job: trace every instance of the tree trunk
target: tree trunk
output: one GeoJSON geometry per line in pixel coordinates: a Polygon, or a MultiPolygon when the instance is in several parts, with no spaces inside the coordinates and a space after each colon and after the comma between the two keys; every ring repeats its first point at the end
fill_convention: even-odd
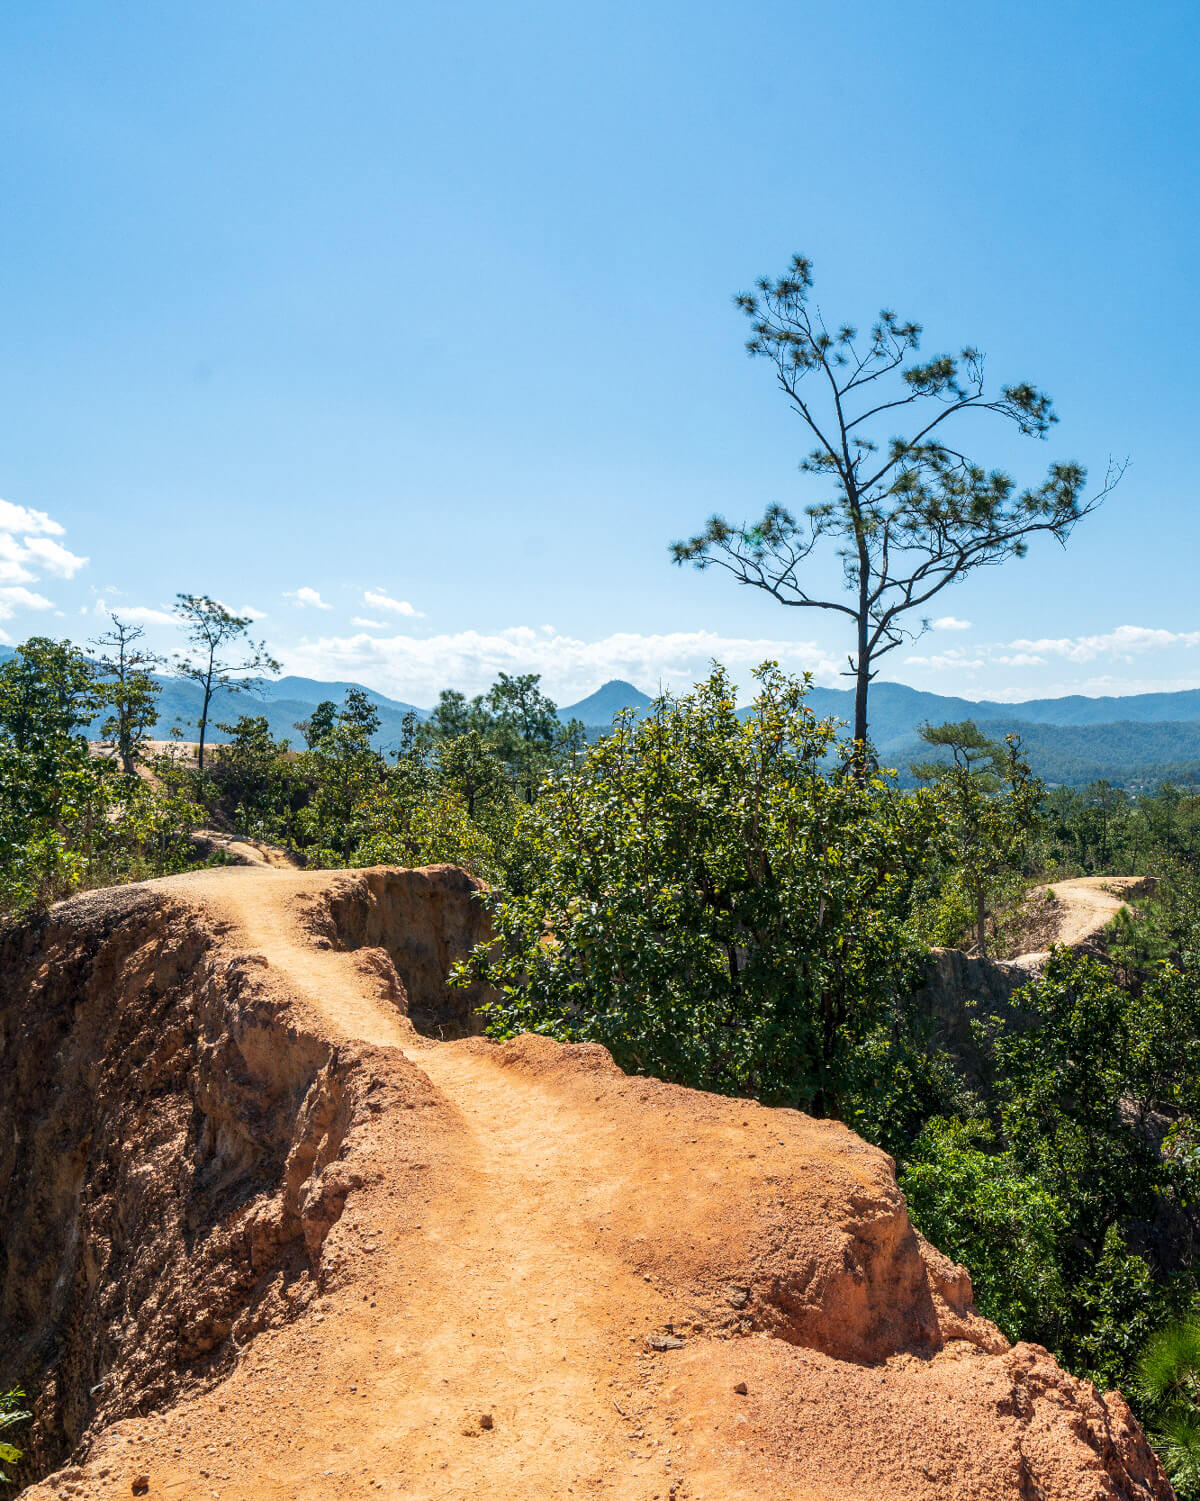
{"type": "Polygon", "coordinates": [[[976,928],[977,948],[981,957],[987,958],[986,931],[986,908],[985,893],[981,887],[976,894],[976,928]]]}
{"type": "Polygon", "coordinates": [[[206,733],[208,715],[211,698],[211,689],[206,687],[202,706],[202,710],[199,722],[199,732],[197,766],[197,771],[203,771],[206,733]]]}
{"type": "Polygon", "coordinates": [[[858,537],[859,564],[857,628],[857,650],[855,662],[855,699],[854,722],[855,760],[861,769],[866,765],[866,744],[868,732],[868,695],[871,678],[871,649],[869,643],[869,609],[868,596],[869,574],[869,557],[860,531],[858,537]]]}
{"type": "Polygon", "coordinates": [[[865,658],[865,652],[860,652],[856,670],[854,718],[854,729],[853,734],[859,759],[864,759],[863,754],[868,731],[868,695],[870,680],[869,665],[865,658]]]}

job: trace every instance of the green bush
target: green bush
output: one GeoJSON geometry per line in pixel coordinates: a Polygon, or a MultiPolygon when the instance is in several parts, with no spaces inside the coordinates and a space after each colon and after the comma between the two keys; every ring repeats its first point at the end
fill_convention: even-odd
{"type": "MultiPolygon", "coordinates": [[[[21,1406],[25,1397],[24,1391],[17,1386],[5,1392],[0,1392],[0,1435],[31,1419],[32,1414],[21,1406]]],[[[6,1439],[0,1438],[0,1482],[10,1483],[11,1479],[3,1467],[18,1464],[22,1456],[22,1451],[6,1439]]]]}
{"type": "Polygon", "coordinates": [[[1181,1501],[1191,1501],[1200,1494],[1200,1312],[1194,1307],[1189,1316],[1161,1327],[1148,1340],[1139,1359],[1133,1395],[1149,1417],[1152,1439],[1181,1501]]]}
{"type": "Polygon", "coordinates": [[[91,755],[85,735],[87,721],[103,698],[93,665],[73,646],[34,637],[0,668],[0,910],[21,911],[44,906],[81,888],[162,873],[187,861],[190,851],[183,836],[198,821],[200,809],[175,789],[123,774],[112,760],[91,755]]]}
{"type": "Polygon", "coordinates": [[[837,735],[831,722],[818,722],[804,704],[806,686],[767,664],[757,672],[758,693],[750,713],[738,714],[730,681],[720,668],[688,696],[659,699],[640,723],[628,718],[543,789],[518,830],[517,887],[494,898],[495,943],[476,954],[470,971],[500,990],[487,1022],[494,1037],[530,1029],[568,1040],[600,1040],[625,1069],[830,1114],[840,1109],[854,1051],[908,986],[915,952],[903,924],[909,882],[934,829],[931,797],[903,798],[881,777],[824,774],[837,735]]]}
{"type": "Polygon", "coordinates": [[[1036,1179],[1023,1175],[1007,1154],[997,1152],[988,1127],[956,1120],[932,1119],[917,1138],[899,1177],[914,1221],[937,1247],[969,1267],[977,1305],[1010,1339],[1035,1338],[1051,1347],[1060,1343],[1066,1296],[1057,1250],[1068,1221],[1061,1205],[1036,1179]]]}
{"type": "Polygon", "coordinates": [[[1014,997],[1024,1020],[1006,1029],[980,1029],[990,1049],[990,1075],[980,1124],[944,1119],[929,1120],[905,1155],[901,1176],[916,1225],[932,1240],[971,1269],[980,1306],[1010,1336],[1044,1343],[1072,1370],[1106,1386],[1127,1384],[1148,1333],[1189,1300],[1195,1284],[1189,1266],[1156,1239],[1155,1225],[1186,1221],[1200,1206],[1200,1153],[1194,1146],[1200,1090],[1197,1062],[1200,1003],[1192,977],[1165,965],[1139,987],[1124,988],[1104,963],[1056,949],[1042,974],[1014,997]]]}

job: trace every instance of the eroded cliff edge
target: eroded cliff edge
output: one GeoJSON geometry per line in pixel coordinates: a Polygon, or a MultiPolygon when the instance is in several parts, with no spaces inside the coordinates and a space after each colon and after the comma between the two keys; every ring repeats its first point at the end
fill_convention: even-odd
{"type": "Polygon", "coordinates": [[[1168,1498],[1170,1490],[1122,1400],[1069,1377],[1036,1346],[1011,1348],[971,1307],[969,1279],[912,1231],[890,1160],[839,1125],[621,1075],[603,1050],[526,1037],[499,1047],[470,1036],[469,1000],[445,989],[445,969],[482,931],[469,877],[441,867],[421,872],[219,871],[82,897],[7,935],[0,950],[0,1185],[4,1198],[0,1379],[22,1377],[36,1398],[32,1495],[297,1496],[704,1496],[1168,1498]]]}

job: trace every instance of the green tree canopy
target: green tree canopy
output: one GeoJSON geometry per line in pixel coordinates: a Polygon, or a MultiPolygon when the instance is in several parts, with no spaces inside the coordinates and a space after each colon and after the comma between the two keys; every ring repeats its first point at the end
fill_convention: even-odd
{"type": "Polygon", "coordinates": [[[120,777],[112,760],[91,755],[85,729],[107,697],[96,666],[71,644],[35,637],[22,644],[0,671],[0,910],[42,907],[80,887],[127,877],[179,867],[181,829],[200,810],[136,777],[120,777]]]}
{"type": "Polygon", "coordinates": [[[830,778],[822,769],[837,734],[831,722],[818,723],[803,702],[806,686],[768,664],[757,672],[758,692],[750,715],[738,715],[731,682],[720,668],[690,695],[660,699],[639,722],[628,716],[544,790],[519,827],[522,879],[495,903],[496,944],[477,954],[474,971],[501,991],[488,1025],[495,1035],[528,1028],[569,1040],[600,1040],[624,1067],[723,1092],[748,1094],[829,1114],[837,1112],[848,1055],[910,975],[901,915],[909,871],[932,831],[932,801],[924,794],[902,799],[879,779],[830,778]]]}
{"type": "Polygon", "coordinates": [[[853,325],[828,322],[812,301],[812,262],[797,254],[783,277],[759,279],[754,291],[734,299],[752,325],[747,351],[773,365],[777,384],[813,444],[799,468],[815,482],[816,497],[798,517],[782,504],[769,504],[758,523],[733,523],[715,514],[699,534],[671,546],[674,562],[726,569],[739,584],[763,590],[784,605],[830,612],[848,619],[855,639],[847,674],[855,679],[854,742],[862,749],[868,734],[868,690],[881,658],[912,637],[921,613],[943,589],[975,569],[1022,556],[1034,535],[1044,533],[1062,542],[1120,477],[1113,468],[1100,494],[1084,502],[1086,471],[1077,462],[1054,462],[1042,483],[1021,489],[1009,474],[968,457],[947,432],[956,419],[980,414],[999,419],[1024,436],[1044,438],[1056,419],[1049,396],[1023,380],[988,390],[983,357],[975,347],[919,360],[921,326],[884,309],[864,338],[853,325]],[[841,564],[844,594],[822,593],[812,558],[827,546],[841,564]],[[907,418],[908,432],[897,437],[894,426],[907,418]]]}
{"type": "Polygon", "coordinates": [[[196,684],[201,689],[202,701],[199,719],[198,769],[203,771],[206,736],[213,695],[218,689],[250,691],[260,683],[263,675],[279,671],[279,664],[267,651],[264,643],[251,640],[248,633],[253,619],[236,615],[210,596],[180,593],[177,597],[176,610],[188,638],[189,650],[176,654],[175,669],[178,675],[196,684]],[[226,654],[235,647],[240,654],[232,658],[226,654]]]}
{"type": "Polygon", "coordinates": [[[922,725],[921,738],[932,747],[949,750],[950,759],[916,763],[911,768],[915,776],[934,785],[955,864],[968,897],[975,926],[976,946],[981,956],[987,953],[987,920],[991,898],[1020,868],[1030,833],[1037,823],[1043,790],[1020,753],[1019,738],[1009,735],[1003,743],[988,739],[971,720],[938,726],[922,725]]]}
{"type": "Polygon", "coordinates": [[[104,701],[95,670],[83,653],[68,641],[57,641],[44,637],[31,637],[19,646],[13,656],[0,667],[0,730],[9,736],[18,752],[27,750],[34,739],[58,741],[71,737],[90,722],[104,701]]]}

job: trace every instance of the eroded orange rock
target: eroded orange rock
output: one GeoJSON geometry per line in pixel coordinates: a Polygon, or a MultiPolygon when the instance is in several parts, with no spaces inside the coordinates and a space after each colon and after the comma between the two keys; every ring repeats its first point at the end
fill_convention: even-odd
{"type": "Polygon", "coordinates": [[[170,1498],[424,1497],[835,1498],[1168,1498],[1171,1490],[1124,1403],[1066,1375],[1042,1349],[1009,1345],[972,1307],[969,1277],[913,1231],[890,1160],[841,1125],[623,1075],[603,1049],[526,1037],[498,1046],[472,1036],[441,1042],[421,1033],[473,1030],[444,985],[445,968],[484,930],[470,879],[447,867],[408,873],[222,869],[78,899],[6,937],[0,968],[0,1188],[7,1206],[2,1378],[23,1375],[36,1399],[33,1496],[127,1497],[135,1480],[170,1498]]]}

